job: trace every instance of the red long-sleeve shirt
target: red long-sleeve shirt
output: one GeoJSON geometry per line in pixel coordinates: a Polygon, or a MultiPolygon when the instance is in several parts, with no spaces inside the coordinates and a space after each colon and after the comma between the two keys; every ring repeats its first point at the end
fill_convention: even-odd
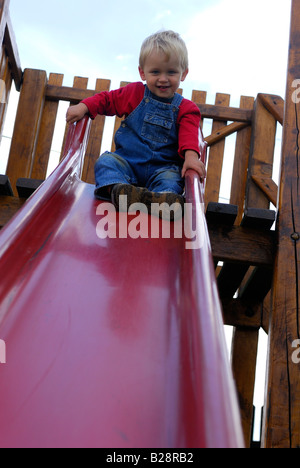
{"type": "MultiPolygon", "coordinates": [[[[144,99],[145,87],[142,82],[136,82],[119,89],[111,91],[105,91],[82,101],[88,107],[90,116],[93,120],[99,114],[109,116],[127,117],[140,103],[144,99]]],[[[199,132],[201,116],[199,109],[196,104],[184,98],[180,106],[177,120],[178,134],[179,155],[183,158],[187,150],[193,150],[200,155],[200,130],[199,132]]]]}

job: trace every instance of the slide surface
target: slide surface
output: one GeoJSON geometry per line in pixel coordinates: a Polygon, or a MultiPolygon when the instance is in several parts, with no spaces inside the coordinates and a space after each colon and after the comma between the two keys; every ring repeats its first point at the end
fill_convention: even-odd
{"type": "Polygon", "coordinates": [[[187,224],[159,222],[159,230],[166,229],[167,236],[157,235],[158,223],[146,214],[132,215],[115,213],[114,208],[94,199],[93,187],[80,181],[79,176],[88,122],[84,120],[70,129],[65,159],[0,234],[0,341],[5,344],[5,363],[0,364],[0,447],[194,448],[199,447],[243,447],[243,441],[235,390],[226,351],[220,307],[204,214],[201,208],[201,183],[191,170],[187,178],[187,201],[191,204],[190,229],[199,236],[197,248],[177,232],[188,230],[187,224]]]}

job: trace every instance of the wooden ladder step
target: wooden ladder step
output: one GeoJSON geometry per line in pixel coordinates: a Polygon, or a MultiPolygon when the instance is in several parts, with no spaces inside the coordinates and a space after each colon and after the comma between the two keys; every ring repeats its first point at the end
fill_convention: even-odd
{"type": "Polygon", "coordinates": [[[10,181],[7,175],[0,175],[0,196],[13,196],[13,190],[11,186],[10,181]]]}
{"type": "Polygon", "coordinates": [[[254,229],[265,230],[269,231],[273,225],[276,219],[276,213],[274,210],[255,208],[246,208],[243,219],[241,223],[241,226],[254,229]]]}
{"type": "Polygon", "coordinates": [[[35,191],[44,181],[44,180],[37,179],[19,178],[17,181],[16,186],[18,193],[18,194],[20,198],[28,199],[35,191]]]}
{"type": "Polygon", "coordinates": [[[238,206],[236,205],[218,203],[214,202],[209,202],[207,208],[206,215],[206,219],[208,224],[216,224],[221,225],[232,226],[234,223],[238,214],[238,206]]]}

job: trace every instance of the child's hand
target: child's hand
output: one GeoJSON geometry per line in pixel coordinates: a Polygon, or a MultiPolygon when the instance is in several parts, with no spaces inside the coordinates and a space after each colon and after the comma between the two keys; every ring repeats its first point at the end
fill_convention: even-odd
{"type": "Polygon", "coordinates": [[[66,115],[66,119],[67,123],[71,124],[76,122],[82,119],[88,112],[88,108],[84,103],[80,103],[77,105],[73,106],[69,107],[69,108],[66,115]]]}
{"type": "Polygon", "coordinates": [[[206,177],[206,168],[203,162],[199,159],[199,155],[195,151],[189,150],[187,150],[185,154],[185,162],[183,166],[182,173],[182,177],[184,178],[187,171],[187,170],[191,169],[196,171],[199,175],[201,179],[202,182],[205,177],[206,177]]]}

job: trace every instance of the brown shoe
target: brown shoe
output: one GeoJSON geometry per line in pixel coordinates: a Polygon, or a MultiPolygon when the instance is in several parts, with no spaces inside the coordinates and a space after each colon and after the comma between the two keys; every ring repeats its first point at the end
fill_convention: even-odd
{"type": "Polygon", "coordinates": [[[119,212],[130,212],[130,207],[135,203],[139,203],[142,211],[168,221],[173,221],[181,219],[183,217],[184,209],[184,196],[170,192],[151,192],[146,189],[127,184],[117,184],[112,188],[111,195],[112,202],[119,212]]]}
{"type": "Polygon", "coordinates": [[[171,221],[179,220],[183,217],[184,209],[184,197],[178,194],[170,192],[153,192],[147,191],[142,194],[142,201],[147,207],[150,214],[158,217],[164,220],[171,221]]]}
{"type": "MultiPolygon", "coordinates": [[[[111,192],[111,196],[112,202],[118,211],[125,212],[130,211],[130,206],[136,203],[143,203],[142,199],[144,192],[147,192],[147,189],[139,187],[134,186],[129,184],[117,184],[113,186],[111,192]]],[[[147,212],[147,208],[145,206],[145,212],[147,212]]]]}

